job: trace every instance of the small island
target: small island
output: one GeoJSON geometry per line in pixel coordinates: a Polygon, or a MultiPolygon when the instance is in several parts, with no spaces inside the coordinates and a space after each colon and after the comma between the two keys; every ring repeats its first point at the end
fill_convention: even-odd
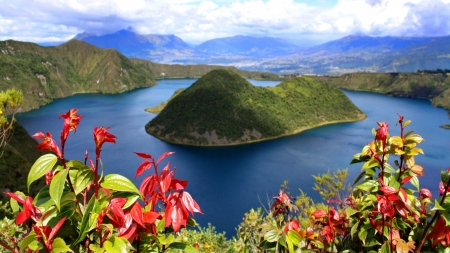
{"type": "Polygon", "coordinates": [[[215,146],[236,145],[272,139],[295,134],[310,128],[332,123],[357,121],[363,119],[367,116],[349,100],[343,92],[332,85],[315,79],[306,77],[290,79],[274,87],[256,87],[235,72],[224,69],[217,69],[209,72],[198,80],[188,88],[180,91],[169,100],[166,105],[162,105],[160,113],[152,120],[146,124],[146,132],[164,141],[177,144],[201,146],[215,146]]]}

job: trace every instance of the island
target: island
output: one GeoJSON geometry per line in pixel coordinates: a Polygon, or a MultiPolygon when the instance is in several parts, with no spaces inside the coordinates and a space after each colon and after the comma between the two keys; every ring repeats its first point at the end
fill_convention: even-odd
{"type": "Polygon", "coordinates": [[[145,128],[148,133],[164,141],[177,144],[200,146],[215,146],[236,145],[272,139],[295,134],[308,129],[327,124],[342,122],[350,122],[364,119],[366,115],[350,101],[343,92],[334,86],[316,79],[305,77],[290,79],[274,87],[255,87],[239,74],[227,69],[217,69],[209,72],[189,87],[171,98],[157,116],[147,123],[145,128]]]}

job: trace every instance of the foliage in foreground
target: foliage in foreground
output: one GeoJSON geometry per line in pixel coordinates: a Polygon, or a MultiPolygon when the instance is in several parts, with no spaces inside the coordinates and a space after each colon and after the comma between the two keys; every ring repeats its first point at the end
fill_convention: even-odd
{"type": "MultiPolygon", "coordinates": [[[[269,209],[263,212],[261,208],[245,214],[243,222],[238,226],[236,236],[229,240],[211,226],[197,230],[180,229],[192,221],[187,212],[201,212],[197,204],[184,190],[187,181],[175,179],[169,164],[158,174],[158,165],[162,159],[171,153],[166,153],[155,162],[149,154],[136,153],[145,160],[138,169],[136,177],[153,166],[156,173],[147,176],[139,190],[127,179],[119,175],[98,176],[98,165],[91,161],[89,167],[79,161],[64,161],[63,155],[66,130],[61,131],[62,152],[48,135],[37,134],[45,140],[39,144],[41,149],[53,150],[56,155],[47,155],[39,159],[30,171],[28,186],[39,177],[45,176],[49,184],[33,199],[20,193],[7,193],[11,198],[12,211],[2,208],[7,213],[14,212],[17,227],[7,216],[0,224],[9,224],[10,231],[0,233],[0,244],[12,253],[27,250],[31,252],[170,252],[181,250],[188,252],[389,252],[450,252],[450,170],[442,170],[438,198],[434,199],[428,189],[420,188],[419,177],[423,176],[424,168],[415,162],[415,157],[424,152],[417,146],[424,140],[421,136],[405,129],[411,123],[400,116],[397,123],[400,129],[399,136],[390,136],[387,123],[379,121],[378,128],[373,130],[374,139],[353,157],[352,163],[362,163],[361,172],[350,189],[346,183],[347,169],[315,176],[315,188],[327,202],[316,203],[301,191],[299,197],[292,197],[285,183],[269,209]],[[59,158],[63,165],[52,168],[59,158]],[[157,201],[161,204],[159,210],[154,206],[157,201]]],[[[100,157],[101,146],[106,142],[113,142],[115,138],[104,129],[94,129],[96,144],[96,158],[100,157]]],[[[69,121],[64,129],[72,129],[78,116],[74,110],[60,116],[69,121]]]]}
{"type": "MultiPolygon", "coordinates": [[[[27,180],[27,189],[40,178],[45,177],[46,184],[35,197],[28,196],[21,192],[5,192],[10,198],[10,204],[15,217],[15,223],[22,226],[14,231],[1,230],[0,239],[0,246],[11,252],[161,252],[167,249],[180,249],[196,252],[195,248],[179,241],[174,235],[183,227],[196,224],[188,213],[202,212],[200,207],[185,189],[188,181],[175,178],[175,170],[171,170],[169,162],[162,170],[158,168],[162,160],[173,153],[168,151],[156,159],[149,154],[137,152],[135,153],[144,160],[136,171],[136,178],[153,167],[155,173],[145,176],[139,189],[128,179],[118,174],[103,175],[100,157],[103,144],[107,142],[115,143],[115,136],[108,132],[109,128],[97,127],[93,131],[96,150],[94,160],[90,159],[86,151],[84,161],[64,159],[65,144],[70,131],[75,131],[82,117],[78,115],[75,108],[60,116],[65,121],[60,136],[60,146],[56,144],[50,133],[36,133],[33,137],[42,140],[36,148],[52,152],[41,156],[31,168],[27,180]],[[17,234],[22,228],[26,233],[17,234]]],[[[3,221],[2,225],[11,223],[7,216],[3,221]]]]}

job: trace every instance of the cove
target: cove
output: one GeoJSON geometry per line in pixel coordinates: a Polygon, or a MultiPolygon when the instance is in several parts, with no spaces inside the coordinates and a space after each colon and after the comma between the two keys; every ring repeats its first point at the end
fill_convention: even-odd
{"type": "MultiPolygon", "coordinates": [[[[399,113],[412,120],[412,124],[408,128],[423,136],[426,141],[419,145],[426,153],[416,158],[416,163],[423,165],[425,176],[420,179],[422,187],[428,187],[436,197],[440,178],[440,169],[450,167],[450,155],[449,151],[450,131],[438,126],[449,123],[446,110],[433,107],[428,100],[389,97],[385,95],[364,92],[344,91],[349,98],[368,115],[364,121],[328,125],[305,131],[299,134],[268,141],[237,146],[219,147],[193,147],[176,145],[163,142],[145,133],[144,125],[156,115],[145,112],[145,108],[157,105],[170,97],[176,89],[190,86],[197,79],[169,79],[157,81],[157,86],[114,95],[90,94],[79,94],[56,101],[37,110],[20,114],[16,117],[31,135],[39,131],[49,132],[58,137],[63,123],[58,117],[72,108],[77,108],[83,117],[75,134],[70,134],[66,146],[66,158],[83,160],[86,149],[93,157],[95,152],[92,130],[97,126],[109,126],[111,133],[117,136],[117,144],[106,143],[103,147],[102,158],[106,174],[119,173],[133,180],[137,168],[141,161],[133,152],[145,152],[157,157],[166,151],[174,151],[175,154],[166,158],[165,162],[170,161],[171,165],[177,168],[176,177],[190,181],[186,189],[199,204],[205,214],[193,217],[203,226],[212,223],[219,232],[225,231],[228,238],[232,237],[245,212],[261,206],[268,208],[269,203],[278,192],[280,185],[287,179],[291,195],[299,195],[299,187],[316,201],[321,201],[320,196],[312,190],[314,179],[310,176],[341,168],[349,168],[350,175],[348,181],[352,182],[360,172],[361,164],[349,165],[352,155],[360,152],[363,146],[372,140],[371,129],[377,127],[376,121],[388,121],[390,134],[400,134],[395,125],[399,113]]],[[[253,85],[272,86],[279,83],[268,81],[252,81],[253,85]]],[[[141,181],[139,177],[135,182],[138,186],[141,181]]]]}

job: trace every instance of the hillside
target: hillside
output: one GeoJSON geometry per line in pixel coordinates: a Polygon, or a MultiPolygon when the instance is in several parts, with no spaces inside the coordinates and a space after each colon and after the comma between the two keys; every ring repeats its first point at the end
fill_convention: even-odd
{"type": "Polygon", "coordinates": [[[43,47],[36,44],[9,40],[0,42],[0,90],[14,88],[22,90],[24,95],[23,111],[31,110],[48,103],[55,99],[69,96],[75,93],[93,92],[108,93],[114,93],[126,91],[141,87],[156,85],[151,69],[143,65],[137,65],[116,50],[110,49],[104,50],[78,40],[73,40],[56,47],[43,47]]]}
{"type": "MultiPolygon", "coordinates": [[[[3,155],[0,160],[0,192],[11,191],[21,191],[25,193],[27,192],[26,185],[28,172],[33,164],[44,152],[36,149],[37,143],[20,124],[14,124],[14,132],[12,137],[5,149],[3,155]]],[[[39,184],[33,185],[31,190],[34,191],[37,189],[39,184]]],[[[0,201],[8,199],[1,193],[0,201]]],[[[39,183],[41,187],[43,182],[39,183]]]]}
{"type": "Polygon", "coordinates": [[[149,61],[137,59],[129,59],[136,65],[151,69],[153,74],[155,78],[199,78],[209,72],[216,69],[229,69],[237,73],[243,77],[252,79],[261,80],[279,80],[279,76],[275,74],[266,72],[262,72],[250,71],[241,70],[231,66],[209,65],[199,64],[201,65],[191,65],[169,64],[160,64],[149,61]]]}
{"type": "Polygon", "coordinates": [[[151,121],[146,126],[146,131],[156,137],[169,142],[190,145],[203,145],[208,146],[233,145],[275,138],[286,135],[294,134],[306,129],[328,123],[360,120],[366,115],[356,107],[341,91],[326,83],[308,78],[298,78],[286,81],[275,87],[255,87],[239,75],[230,70],[220,69],[210,72],[198,80],[191,86],[169,101],[165,108],[151,121]]]}
{"type": "Polygon", "coordinates": [[[450,110],[450,79],[449,75],[439,73],[435,74],[417,73],[354,73],[352,74],[346,74],[339,76],[316,77],[319,79],[341,88],[352,90],[361,90],[382,93],[394,96],[405,97],[430,99],[433,105],[450,110]]]}

